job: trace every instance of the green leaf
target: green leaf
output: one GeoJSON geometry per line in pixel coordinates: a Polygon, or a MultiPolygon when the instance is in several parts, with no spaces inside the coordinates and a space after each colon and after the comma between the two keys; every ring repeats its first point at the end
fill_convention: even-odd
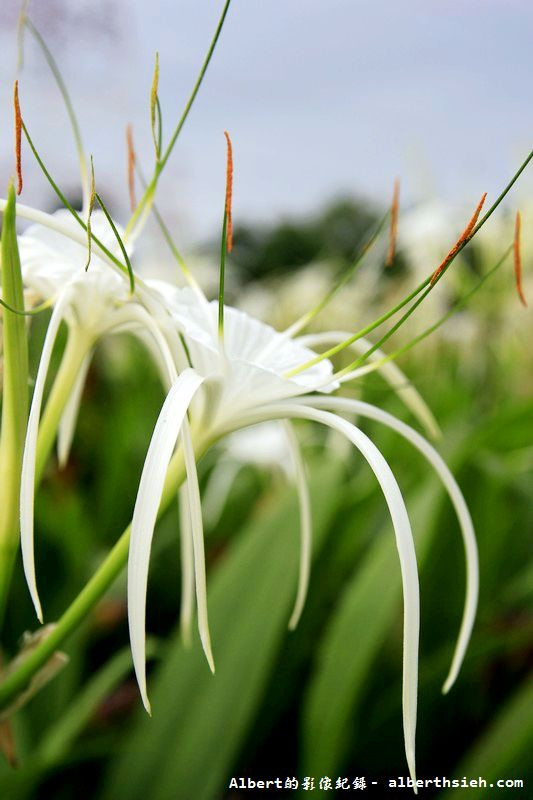
{"type": "MultiPolygon", "coordinates": [[[[97,708],[129,674],[132,668],[129,646],[115,654],[91,679],[74,698],[63,714],[47,728],[37,747],[34,746],[17,770],[5,770],[0,773],[0,796],[20,800],[30,796],[45,775],[69,757],[73,744],[86,727],[97,708]]],[[[148,640],[147,654],[151,655],[155,648],[154,641],[148,640]]]]}
{"type": "MultiPolygon", "coordinates": [[[[48,729],[40,747],[36,753],[37,760],[43,764],[59,763],[68,752],[70,747],[74,741],[84,729],[96,709],[126,677],[132,671],[131,654],[129,646],[115,654],[87,684],[73,701],[55,725],[48,729]]],[[[150,657],[154,650],[154,641],[147,640],[147,653],[150,657]]]]}
{"type": "MultiPolygon", "coordinates": [[[[178,637],[171,643],[161,669],[149,683],[154,718],[141,715],[130,739],[125,742],[123,756],[112,773],[103,798],[164,800],[178,795],[203,800],[221,797],[225,790],[225,783],[254,720],[285,635],[295,592],[298,561],[298,515],[295,496],[291,490],[289,497],[257,516],[233,542],[224,560],[209,582],[209,608],[216,672],[212,677],[198,646],[189,652],[184,650],[178,637]]],[[[315,552],[320,548],[341,492],[339,466],[335,463],[321,468],[311,482],[315,552]]]]}
{"type": "MultiPolygon", "coordinates": [[[[3,386],[2,425],[0,437],[0,506],[2,510],[0,517],[0,622],[2,618],[12,569],[14,556],[18,545],[20,475],[28,412],[28,354],[25,318],[3,307],[2,312],[3,356],[3,386]]],[[[1,257],[2,298],[13,308],[24,309],[23,288],[16,232],[16,204],[13,183],[9,186],[7,202],[3,217],[1,257]]]]}
{"type": "MultiPolygon", "coordinates": [[[[526,777],[531,778],[531,754],[533,750],[533,678],[528,678],[506,704],[463,761],[454,772],[459,777],[465,776],[475,778],[481,776],[487,780],[487,787],[473,788],[468,789],[468,797],[474,800],[481,798],[493,798],[496,792],[500,795],[502,788],[494,788],[498,779],[524,779],[524,788],[527,784],[526,777]]],[[[464,797],[464,790],[460,789],[451,793],[447,791],[440,796],[450,799],[464,797]]],[[[521,789],[514,788],[512,796],[525,797],[525,788],[521,789]]]]}

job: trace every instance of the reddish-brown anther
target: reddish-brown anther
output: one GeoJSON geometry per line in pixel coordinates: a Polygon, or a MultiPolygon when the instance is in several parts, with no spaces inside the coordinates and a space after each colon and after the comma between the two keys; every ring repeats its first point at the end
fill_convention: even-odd
{"type": "Polygon", "coordinates": [[[455,244],[431,277],[430,284],[432,287],[435,282],[464,245],[468,242],[472,235],[486,198],[487,194],[486,191],[481,198],[475,211],[467,226],[455,244]]]}
{"type": "Polygon", "coordinates": [[[232,144],[228,132],[224,130],[224,134],[226,138],[227,148],[226,188],[225,209],[226,219],[226,246],[227,252],[231,252],[233,245],[232,205],[233,179],[233,165],[232,144]]]}
{"type": "Polygon", "coordinates": [[[126,130],[127,152],[127,165],[128,187],[131,210],[133,213],[136,207],[135,186],[135,166],[136,158],[133,140],[133,134],[132,125],[128,123],[126,130]]]}
{"type": "Polygon", "coordinates": [[[22,118],[20,109],[18,89],[18,80],[16,80],[14,84],[14,104],[15,126],[15,147],[16,163],[17,185],[17,194],[20,195],[23,187],[22,169],[21,162],[21,146],[22,124],[22,118]]]}
{"type": "Polygon", "coordinates": [[[524,295],[522,285],[521,253],[520,246],[521,220],[520,212],[518,211],[516,215],[514,245],[513,249],[514,251],[514,265],[516,285],[518,295],[521,302],[527,308],[527,302],[524,295]]]}
{"type": "Polygon", "coordinates": [[[389,234],[389,245],[385,265],[387,267],[391,266],[393,263],[395,255],[397,232],[397,228],[399,208],[399,193],[400,187],[399,180],[395,179],[394,184],[389,234]]]}

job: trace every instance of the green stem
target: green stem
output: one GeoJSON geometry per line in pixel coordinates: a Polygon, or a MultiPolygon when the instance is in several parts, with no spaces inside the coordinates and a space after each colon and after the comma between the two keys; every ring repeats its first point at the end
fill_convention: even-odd
{"type": "Polygon", "coordinates": [[[63,641],[82,621],[86,615],[118,575],[126,561],[129,543],[130,530],[129,526],[117,542],[101,566],[67,610],[62,616],[53,630],[16,670],[9,675],[0,686],[0,708],[5,708],[19,693],[25,689],[37,671],[46,664],[63,641]]]}
{"type": "MultiPolygon", "coordinates": [[[[8,706],[19,693],[24,690],[34,676],[46,663],[69,635],[75,631],[78,626],[95,606],[117,578],[127,563],[131,530],[128,526],[93,576],[61,617],[48,637],[37,646],[23,663],[0,684],[0,710],[8,706]]],[[[175,498],[177,490],[186,477],[181,448],[174,456],[170,464],[166,479],[158,514],[158,519],[175,498]]],[[[204,440],[196,447],[196,458],[202,457],[210,445],[210,441],[204,440]]]]}

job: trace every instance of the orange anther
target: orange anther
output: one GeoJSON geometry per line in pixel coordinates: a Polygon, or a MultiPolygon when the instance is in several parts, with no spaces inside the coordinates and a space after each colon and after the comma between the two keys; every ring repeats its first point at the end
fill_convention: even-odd
{"type": "Polygon", "coordinates": [[[455,244],[431,277],[430,284],[432,287],[442,272],[471,237],[474,229],[476,225],[487,195],[486,191],[481,198],[475,211],[467,226],[455,244]]]}
{"type": "Polygon", "coordinates": [[[522,304],[526,307],[527,303],[523,292],[522,283],[521,256],[520,244],[521,222],[521,216],[519,210],[516,215],[514,245],[514,265],[516,285],[518,295],[522,304]]]}
{"type": "Polygon", "coordinates": [[[233,177],[233,165],[232,144],[228,132],[224,130],[224,134],[226,138],[227,148],[226,188],[225,209],[226,219],[226,244],[227,252],[231,252],[233,245],[232,207],[233,177]]]}
{"type": "Polygon", "coordinates": [[[18,80],[16,80],[14,84],[14,103],[15,125],[15,145],[16,163],[17,185],[17,194],[20,195],[23,187],[22,169],[21,162],[21,146],[22,124],[22,118],[20,109],[18,89],[18,80]]]}

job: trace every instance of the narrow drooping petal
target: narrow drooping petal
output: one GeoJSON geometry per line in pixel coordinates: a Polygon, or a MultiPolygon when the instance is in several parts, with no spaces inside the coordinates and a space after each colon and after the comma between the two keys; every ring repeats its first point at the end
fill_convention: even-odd
{"type": "Polygon", "coordinates": [[[145,616],[147,583],[150,551],[154,528],[169,463],[190,402],[204,379],[190,369],[182,373],[170,389],[162,408],[151,439],[143,469],[133,515],[128,565],[128,614],[133,663],[144,706],[150,711],[146,688],[145,651],[145,616]]]}
{"type": "Polygon", "coordinates": [[[194,577],[194,562],[190,511],[187,486],[184,484],[179,491],[180,550],[181,558],[181,592],[180,615],[180,626],[183,642],[188,648],[191,643],[191,637],[192,619],[194,611],[194,596],[195,592],[194,577]]]}
{"type": "Polygon", "coordinates": [[[194,562],[194,567],[198,621],[198,627],[201,641],[210,669],[214,673],[215,669],[211,646],[208,622],[205,559],[201,502],[193,442],[188,425],[184,425],[181,432],[187,481],[186,485],[187,489],[190,514],[190,523],[194,562]]]}
{"type": "Polygon", "coordinates": [[[70,298],[70,290],[68,286],[59,299],[53,311],[48,327],[42,351],[34,389],[28,422],[21,474],[21,495],[20,506],[21,544],[24,572],[32,600],[39,620],[43,621],[42,610],[36,584],[34,552],[34,515],[35,469],[39,422],[45,383],[53,349],[66,306],[70,298]]]}
{"type": "MultiPolygon", "coordinates": [[[[196,587],[199,632],[205,654],[211,669],[214,673],[214,664],[211,647],[208,623],[204,544],[200,493],[194,452],[188,420],[184,417],[181,432],[187,480],[184,489],[180,493],[180,534],[183,570],[181,618],[184,641],[190,640],[190,623],[194,606],[190,594],[196,587]]],[[[157,359],[164,383],[173,383],[176,372],[172,356],[167,340],[148,312],[140,306],[135,306],[130,309],[124,309],[126,325],[135,321],[141,323],[149,333],[158,353],[157,359]]],[[[186,357],[182,346],[178,339],[181,363],[186,357]]]]}
{"type": "Polygon", "coordinates": [[[305,602],[308,589],[311,565],[312,551],[312,523],[311,504],[304,463],[298,440],[290,423],[286,421],[283,424],[285,429],[289,448],[294,467],[299,504],[300,522],[300,552],[298,585],[296,599],[289,623],[289,629],[294,630],[298,624],[305,602]]]}
{"type": "Polygon", "coordinates": [[[380,422],[396,431],[411,443],[427,460],[432,465],[447,491],[456,512],[462,534],[466,563],[466,594],[461,626],[449,673],[443,687],[443,692],[447,693],[454,683],[461,667],[471,635],[477,608],[479,585],[479,564],[477,544],[472,521],[468,508],[456,480],[438,452],[419,434],[407,425],[381,409],[363,402],[345,398],[314,398],[299,398],[298,402],[308,402],[316,407],[332,410],[348,411],[380,422]]]}
{"type": "Polygon", "coordinates": [[[418,647],[420,618],[418,572],[414,545],[410,522],[400,489],[388,464],[379,450],[366,435],[350,422],[330,412],[300,405],[295,403],[271,404],[245,418],[241,418],[241,425],[254,424],[274,418],[304,418],[324,424],[344,435],[364,456],[381,486],[392,520],[401,569],[404,605],[403,666],[403,722],[406,758],[411,777],[416,782],[415,759],[415,744],[417,705],[418,665],[418,647]]]}
{"type": "MultiPolygon", "coordinates": [[[[418,391],[409,381],[401,369],[394,362],[390,361],[381,365],[377,370],[396,392],[405,405],[419,421],[430,437],[437,439],[440,435],[440,428],[432,412],[418,391]]],[[[297,341],[308,347],[313,348],[318,345],[333,345],[343,342],[351,335],[345,331],[330,331],[322,333],[312,334],[300,337],[297,341]]],[[[372,342],[362,337],[350,345],[349,348],[362,355],[372,347],[372,342]]],[[[344,375],[340,380],[344,383],[364,373],[365,367],[344,375]]],[[[385,353],[377,348],[368,359],[372,362],[376,362],[385,357],[385,353]]]]}
{"type": "Polygon", "coordinates": [[[91,360],[92,353],[88,353],[83,360],[77,377],[59,423],[57,447],[58,461],[60,468],[63,469],[68,461],[81,401],[82,394],[91,360]]]}

